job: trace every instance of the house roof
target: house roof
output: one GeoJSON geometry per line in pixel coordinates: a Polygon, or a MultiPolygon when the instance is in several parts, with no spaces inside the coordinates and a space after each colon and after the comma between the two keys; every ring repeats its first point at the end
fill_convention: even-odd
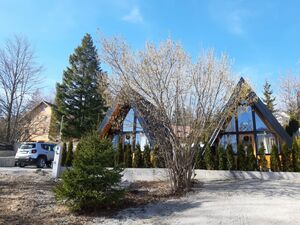
{"type": "MultiPolygon", "coordinates": [[[[272,113],[256,94],[250,86],[251,85],[247,84],[245,80],[241,77],[240,81],[239,81],[234,90],[234,93],[239,91],[246,85],[249,89],[249,91],[248,98],[253,100],[254,107],[258,110],[268,123],[271,127],[285,143],[291,146],[292,143],[292,139],[283,128],[275,117],[272,113]]],[[[224,117],[223,117],[220,121],[217,127],[214,131],[209,141],[210,145],[213,145],[220,132],[222,128],[228,120],[228,118],[224,117]]],[[[225,107],[225,108],[231,106],[232,106],[235,96],[233,93],[225,107]]]]}
{"type": "MultiPolygon", "coordinates": [[[[109,132],[115,120],[118,120],[118,123],[122,124],[124,120],[130,109],[133,109],[137,116],[137,118],[142,127],[145,134],[150,143],[150,145],[154,145],[155,143],[155,137],[154,133],[151,128],[151,127],[155,126],[159,126],[159,124],[153,124],[154,120],[153,119],[149,113],[147,113],[148,109],[149,108],[151,103],[143,99],[141,99],[142,103],[126,103],[124,104],[120,103],[116,103],[107,111],[106,115],[103,120],[100,124],[98,129],[100,136],[101,137],[105,137],[109,132]],[[150,120],[152,124],[149,124],[150,120]]],[[[150,106],[153,107],[153,105],[150,106]]]]}
{"type": "Polygon", "coordinates": [[[23,117],[22,116],[21,120],[25,118],[29,115],[30,115],[30,113],[37,109],[39,106],[43,104],[52,107],[50,108],[55,107],[55,105],[47,101],[44,101],[44,100],[40,102],[29,111],[25,113],[23,117]]]}

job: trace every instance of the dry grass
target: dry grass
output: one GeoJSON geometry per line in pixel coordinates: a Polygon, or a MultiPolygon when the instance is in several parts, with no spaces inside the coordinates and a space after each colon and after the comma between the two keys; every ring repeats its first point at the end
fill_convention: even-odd
{"type": "Polygon", "coordinates": [[[82,212],[79,214],[73,214],[64,206],[56,203],[52,190],[56,183],[50,176],[42,171],[35,173],[31,173],[27,175],[9,174],[0,173],[0,224],[7,225],[27,225],[25,224],[35,225],[46,224],[44,225],[60,224],[77,225],[84,224],[95,219],[95,218],[104,216],[109,217],[114,215],[118,210],[130,207],[139,207],[148,203],[159,201],[169,198],[171,195],[169,185],[165,182],[139,182],[130,184],[122,205],[118,208],[107,210],[106,211],[82,212]]]}

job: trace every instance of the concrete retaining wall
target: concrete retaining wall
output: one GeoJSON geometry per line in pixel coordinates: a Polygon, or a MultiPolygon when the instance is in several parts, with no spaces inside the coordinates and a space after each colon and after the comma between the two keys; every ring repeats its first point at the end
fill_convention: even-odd
{"type": "MultiPolygon", "coordinates": [[[[206,181],[211,180],[219,180],[238,179],[242,180],[249,179],[259,179],[264,180],[279,179],[296,180],[300,180],[300,173],[290,172],[269,172],[247,171],[235,171],[213,170],[195,170],[195,179],[200,180],[206,181]]],[[[160,181],[168,179],[168,173],[167,169],[157,168],[126,168],[123,173],[122,180],[130,182],[137,181],[160,181]]],[[[65,170],[65,168],[62,168],[61,171],[65,170]]]]}

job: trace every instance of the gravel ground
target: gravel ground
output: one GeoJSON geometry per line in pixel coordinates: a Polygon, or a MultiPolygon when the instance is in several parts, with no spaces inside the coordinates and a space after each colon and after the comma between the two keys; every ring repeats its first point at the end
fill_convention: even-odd
{"type": "MultiPolygon", "coordinates": [[[[138,205],[138,207],[125,209],[121,211],[113,213],[108,213],[109,217],[99,216],[81,216],[72,214],[63,206],[56,203],[52,191],[55,181],[50,177],[51,170],[21,169],[14,168],[8,169],[0,168],[0,224],[6,225],[48,224],[46,225],[59,224],[120,225],[155,224],[159,225],[174,224],[219,224],[217,225],[226,224],[230,225],[245,224],[300,224],[300,180],[271,180],[267,181],[255,180],[244,180],[208,181],[199,184],[185,197],[168,199],[168,197],[154,197],[154,193],[160,196],[164,196],[164,193],[159,194],[155,187],[165,185],[161,183],[152,183],[151,185],[143,183],[139,183],[135,184],[133,190],[139,190],[137,192],[133,191],[129,196],[135,200],[133,205],[138,205]],[[144,202],[154,202],[145,205],[144,202]]],[[[133,201],[129,201],[131,205],[133,201]]]]}
{"type": "Polygon", "coordinates": [[[159,225],[174,224],[206,224],[217,225],[226,224],[230,225],[241,224],[260,224],[264,225],[271,224],[300,224],[300,181],[280,180],[265,181],[255,180],[245,180],[241,181],[222,181],[206,182],[185,197],[178,199],[173,199],[158,203],[152,203],[140,208],[132,208],[121,211],[113,218],[98,218],[93,221],[92,225],[101,224],[113,225],[120,224],[132,225],[143,224],[155,224],[159,225]]]}

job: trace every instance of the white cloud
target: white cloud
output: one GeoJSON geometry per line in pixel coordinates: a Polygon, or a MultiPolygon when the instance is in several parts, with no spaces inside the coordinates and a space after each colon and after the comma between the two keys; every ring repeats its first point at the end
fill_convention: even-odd
{"type": "Polygon", "coordinates": [[[141,23],[143,22],[143,18],[138,7],[134,7],[129,13],[129,14],[126,15],[121,19],[127,22],[134,23],[141,23]]]}

